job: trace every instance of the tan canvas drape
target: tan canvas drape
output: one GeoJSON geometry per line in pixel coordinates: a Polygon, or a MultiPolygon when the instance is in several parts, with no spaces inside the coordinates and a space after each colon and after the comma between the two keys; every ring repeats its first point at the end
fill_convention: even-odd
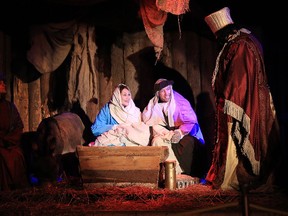
{"type": "Polygon", "coordinates": [[[73,42],[76,26],[74,20],[69,22],[61,23],[51,23],[46,25],[32,26],[30,32],[30,48],[27,53],[27,58],[30,63],[34,65],[37,70],[41,73],[47,73],[55,71],[63,62],[72,48],[73,42]]]}

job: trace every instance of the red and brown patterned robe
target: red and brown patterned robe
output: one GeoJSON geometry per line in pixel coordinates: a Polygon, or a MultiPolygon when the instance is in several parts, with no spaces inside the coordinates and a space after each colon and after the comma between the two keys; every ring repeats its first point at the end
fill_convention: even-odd
{"type": "Polygon", "coordinates": [[[21,137],[23,130],[23,124],[17,109],[14,104],[10,102],[0,98],[0,187],[1,191],[11,190],[26,187],[28,184],[28,179],[26,173],[26,166],[25,161],[22,150],[20,146],[21,141],[21,137]]]}
{"type": "Polygon", "coordinates": [[[273,169],[277,167],[276,152],[279,148],[279,131],[275,111],[266,77],[261,44],[245,29],[241,29],[224,45],[217,59],[212,81],[212,85],[214,90],[216,103],[216,138],[212,164],[206,178],[206,180],[212,184],[214,188],[237,188],[244,184],[260,185],[266,183],[274,173],[273,169]]]}

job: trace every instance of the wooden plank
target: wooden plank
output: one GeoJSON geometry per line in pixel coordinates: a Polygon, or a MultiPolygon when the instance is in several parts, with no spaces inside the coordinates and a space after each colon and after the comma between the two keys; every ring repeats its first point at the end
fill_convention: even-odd
{"type": "Polygon", "coordinates": [[[48,104],[49,97],[48,99],[49,92],[49,88],[50,80],[51,73],[45,73],[41,75],[40,79],[41,97],[41,105],[42,119],[47,118],[51,116],[48,104]]]}
{"type": "Polygon", "coordinates": [[[162,58],[161,60],[165,66],[172,68],[172,49],[174,37],[173,39],[173,33],[169,32],[165,32],[164,37],[164,45],[162,53],[162,58]]]}
{"type": "Polygon", "coordinates": [[[135,81],[137,77],[137,75],[135,67],[132,62],[128,61],[129,56],[133,55],[134,53],[139,51],[142,47],[140,46],[142,46],[141,41],[139,44],[139,36],[140,38],[144,36],[144,32],[138,32],[133,34],[125,33],[123,35],[123,41],[124,45],[123,49],[124,59],[124,70],[125,82],[129,87],[131,91],[133,99],[134,99],[137,92],[139,88],[139,83],[135,81]]]}
{"type": "Polygon", "coordinates": [[[109,156],[114,156],[118,155],[118,156],[122,155],[127,156],[129,155],[134,156],[143,156],[147,155],[150,156],[154,156],[161,155],[161,159],[160,157],[161,162],[165,161],[168,157],[169,153],[168,147],[152,146],[129,146],[123,147],[119,146],[107,147],[95,147],[81,146],[77,146],[77,153],[80,158],[83,156],[85,157],[90,156],[101,156],[105,155],[106,156],[111,155],[109,156]]]}
{"type": "Polygon", "coordinates": [[[41,108],[41,90],[40,79],[36,79],[28,84],[29,104],[29,131],[36,131],[38,126],[42,119],[41,108]]]}
{"type": "MultiPolygon", "coordinates": [[[[143,31],[136,34],[125,34],[128,42],[125,44],[133,42],[131,48],[127,49],[125,48],[124,52],[125,56],[123,57],[125,65],[125,76],[126,84],[130,87],[132,94],[133,99],[136,104],[142,111],[148,102],[151,97],[150,92],[146,89],[153,90],[153,85],[149,86],[149,82],[153,81],[153,77],[151,73],[152,69],[150,67],[151,63],[147,59],[147,49],[151,48],[152,44],[148,38],[145,31],[143,31]],[[145,65],[145,67],[142,66],[145,65]]],[[[150,54],[154,55],[154,51],[150,54]]],[[[154,65],[154,61],[152,64],[154,65]]]]}
{"type": "Polygon", "coordinates": [[[197,103],[197,98],[201,93],[201,75],[199,65],[200,60],[199,45],[199,37],[193,32],[187,32],[187,38],[186,42],[187,50],[186,48],[187,68],[187,80],[193,90],[193,94],[195,103],[197,103]]]}
{"type": "Polygon", "coordinates": [[[138,169],[139,170],[158,170],[159,168],[160,158],[159,154],[158,156],[108,156],[104,155],[101,157],[91,157],[93,156],[85,157],[80,157],[80,166],[82,171],[84,172],[87,170],[91,169],[104,170],[108,169],[113,170],[128,170],[126,171],[138,169]]]}
{"type": "MultiPolygon", "coordinates": [[[[112,43],[111,52],[111,77],[113,85],[113,86],[117,86],[120,83],[125,83],[124,64],[124,56],[123,52],[124,46],[122,39],[122,38],[117,37],[116,41],[113,45],[112,43]]],[[[111,96],[112,93],[113,92],[109,92],[111,96]]]]}
{"type": "Polygon", "coordinates": [[[186,43],[186,37],[184,33],[180,38],[179,32],[172,32],[172,38],[173,44],[171,52],[172,60],[172,68],[179,72],[179,74],[181,74],[183,78],[187,79],[187,69],[186,54],[185,49],[186,51],[186,46],[185,41],[186,43]]]}
{"type": "Polygon", "coordinates": [[[132,182],[137,183],[151,183],[158,184],[158,178],[159,172],[154,170],[133,170],[124,172],[122,171],[99,170],[98,170],[90,170],[90,172],[85,175],[82,174],[83,183],[92,183],[103,182],[107,183],[111,182],[116,183],[132,182]]]}
{"type": "Polygon", "coordinates": [[[111,66],[109,60],[110,62],[110,52],[108,52],[108,50],[103,49],[101,53],[102,54],[98,54],[98,68],[99,92],[99,107],[100,109],[110,100],[112,93],[117,85],[113,85],[111,77],[111,66]]]}
{"type": "Polygon", "coordinates": [[[116,186],[121,187],[129,187],[133,186],[148,187],[154,189],[154,188],[158,188],[158,184],[152,183],[146,183],[128,182],[113,183],[109,182],[105,183],[99,182],[101,183],[93,183],[85,184],[84,183],[83,188],[87,189],[91,189],[105,187],[112,187],[116,186]]]}
{"type": "Polygon", "coordinates": [[[25,83],[16,77],[14,77],[13,87],[14,91],[14,95],[13,93],[14,98],[14,102],[19,112],[24,125],[24,130],[22,131],[26,132],[29,131],[29,123],[30,125],[29,118],[29,106],[28,83],[25,83]]]}

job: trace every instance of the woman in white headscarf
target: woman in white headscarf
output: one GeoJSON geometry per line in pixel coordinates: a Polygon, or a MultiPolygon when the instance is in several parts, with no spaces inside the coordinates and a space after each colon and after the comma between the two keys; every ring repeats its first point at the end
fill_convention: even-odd
{"type": "Polygon", "coordinates": [[[90,146],[108,146],[113,145],[117,146],[138,145],[147,145],[149,141],[149,130],[145,126],[141,124],[141,112],[139,108],[135,106],[135,104],[132,98],[131,92],[128,86],[124,84],[119,84],[115,89],[111,98],[104,106],[100,111],[91,127],[92,132],[96,137],[95,143],[90,143],[90,146]],[[142,126],[144,127],[142,130],[142,126]]]}

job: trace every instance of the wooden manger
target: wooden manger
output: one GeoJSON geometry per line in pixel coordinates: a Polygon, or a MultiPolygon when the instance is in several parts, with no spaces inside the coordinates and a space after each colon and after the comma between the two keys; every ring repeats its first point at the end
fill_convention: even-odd
{"type": "Polygon", "coordinates": [[[118,146],[108,147],[99,147],[77,146],[77,153],[80,165],[80,171],[84,188],[108,186],[130,186],[134,185],[145,186],[153,188],[159,187],[159,181],[162,180],[162,163],[167,159],[169,152],[167,147],[153,146],[132,146],[122,147],[118,146]]]}

